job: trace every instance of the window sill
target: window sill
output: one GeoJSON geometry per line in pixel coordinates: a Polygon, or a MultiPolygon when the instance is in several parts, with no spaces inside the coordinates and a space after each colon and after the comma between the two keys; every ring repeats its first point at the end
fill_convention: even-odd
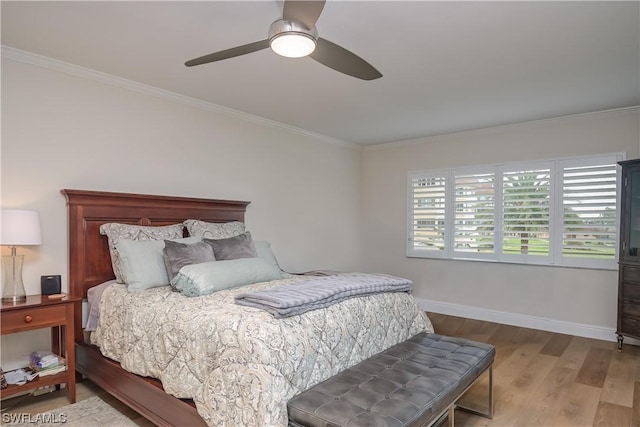
{"type": "Polygon", "coordinates": [[[497,264],[514,265],[534,267],[540,267],[563,268],[570,269],[593,270],[614,271],[618,271],[617,261],[614,266],[597,266],[575,265],[564,265],[544,263],[522,262],[502,260],[475,258],[458,257],[430,256],[410,254],[406,254],[407,258],[431,260],[444,261],[454,261],[473,262],[497,264]]]}

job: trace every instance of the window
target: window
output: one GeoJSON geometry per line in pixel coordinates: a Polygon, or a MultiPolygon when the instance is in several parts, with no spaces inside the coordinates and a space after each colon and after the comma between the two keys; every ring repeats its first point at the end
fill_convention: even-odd
{"type": "Polygon", "coordinates": [[[502,210],[502,253],[518,261],[525,261],[527,257],[541,257],[548,258],[550,254],[551,176],[550,167],[542,167],[544,168],[507,170],[502,173],[502,195],[503,199],[502,210]]]}
{"type": "Polygon", "coordinates": [[[617,245],[617,212],[616,208],[617,192],[617,180],[616,169],[607,164],[595,164],[584,166],[574,162],[565,162],[562,171],[563,184],[562,213],[562,256],[568,260],[579,258],[587,258],[594,261],[601,260],[615,260],[617,245]]]}
{"type": "Polygon", "coordinates": [[[465,259],[595,268],[616,268],[617,233],[617,162],[624,159],[622,153],[602,156],[547,160],[540,162],[502,164],[471,168],[413,172],[409,174],[409,222],[407,256],[414,257],[465,259]]]}
{"type": "Polygon", "coordinates": [[[455,176],[455,194],[454,241],[454,250],[467,253],[494,253],[495,247],[494,240],[495,192],[495,173],[482,173],[478,174],[463,174],[455,176]]]}
{"type": "Polygon", "coordinates": [[[412,183],[412,210],[413,214],[412,225],[412,233],[415,246],[426,251],[440,251],[444,250],[445,244],[445,225],[444,221],[445,215],[445,182],[444,177],[436,176],[425,176],[415,179],[412,183]]]}

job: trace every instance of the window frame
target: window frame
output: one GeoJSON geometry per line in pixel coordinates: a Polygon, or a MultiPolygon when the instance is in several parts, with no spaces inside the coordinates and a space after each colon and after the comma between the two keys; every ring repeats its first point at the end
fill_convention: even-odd
{"type": "Polygon", "coordinates": [[[617,262],[619,254],[620,200],[620,168],[616,163],[626,159],[626,153],[611,153],[599,155],[567,157],[532,161],[522,161],[464,167],[415,171],[408,172],[407,189],[407,236],[406,256],[411,258],[465,260],[474,261],[594,269],[617,270],[617,262]],[[616,209],[614,259],[595,259],[584,257],[564,256],[564,169],[579,166],[593,166],[599,163],[616,164],[616,209]],[[550,191],[549,204],[549,255],[503,254],[503,218],[504,214],[503,191],[504,173],[549,168],[550,191]],[[456,177],[494,173],[494,252],[464,252],[455,248],[456,194],[456,177]],[[415,249],[413,242],[414,233],[413,226],[414,216],[413,205],[414,199],[413,184],[416,179],[436,178],[445,178],[445,193],[444,250],[435,250],[415,249]]]}
{"type": "MultiPolygon", "coordinates": [[[[497,248],[495,242],[495,236],[494,239],[494,249],[493,253],[475,253],[456,250],[455,245],[455,220],[456,184],[455,180],[458,175],[467,175],[493,174],[494,180],[494,220],[496,211],[498,204],[498,189],[502,187],[497,181],[497,169],[495,165],[490,165],[486,166],[477,166],[461,168],[457,168],[450,170],[450,181],[452,184],[450,187],[450,194],[452,198],[453,212],[451,224],[452,233],[450,233],[450,247],[454,259],[468,259],[490,261],[495,261],[495,256],[497,248]]],[[[494,221],[494,236],[497,230],[495,220],[494,221]]],[[[445,235],[447,233],[445,227],[445,235]]],[[[499,201],[501,202],[501,196],[499,201]]]]}

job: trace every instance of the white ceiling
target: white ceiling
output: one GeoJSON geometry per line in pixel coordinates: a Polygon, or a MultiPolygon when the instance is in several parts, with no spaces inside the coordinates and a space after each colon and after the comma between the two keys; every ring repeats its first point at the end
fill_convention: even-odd
{"type": "Polygon", "coordinates": [[[640,1],[509,2],[349,1],[329,0],[316,26],[321,36],[354,52],[379,69],[385,77],[366,82],[333,71],[308,58],[292,59],[280,57],[268,49],[225,61],[189,68],[183,62],[202,55],[266,38],[270,23],[280,17],[282,4],[274,1],[115,2],[1,1],[2,44],[199,99],[348,142],[374,144],[640,104],[640,1]]]}

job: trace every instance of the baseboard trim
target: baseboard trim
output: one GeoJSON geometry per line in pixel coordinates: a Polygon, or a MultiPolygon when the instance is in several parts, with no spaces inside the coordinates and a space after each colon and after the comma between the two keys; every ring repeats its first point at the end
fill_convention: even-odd
{"type": "MultiPolygon", "coordinates": [[[[583,324],[527,315],[458,304],[421,298],[415,298],[419,305],[424,311],[485,321],[542,330],[576,336],[615,342],[617,337],[615,329],[595,325],[583,324]]],[[[625,336],[624,344],[640,345],[640,341],[625,336]]]]}

